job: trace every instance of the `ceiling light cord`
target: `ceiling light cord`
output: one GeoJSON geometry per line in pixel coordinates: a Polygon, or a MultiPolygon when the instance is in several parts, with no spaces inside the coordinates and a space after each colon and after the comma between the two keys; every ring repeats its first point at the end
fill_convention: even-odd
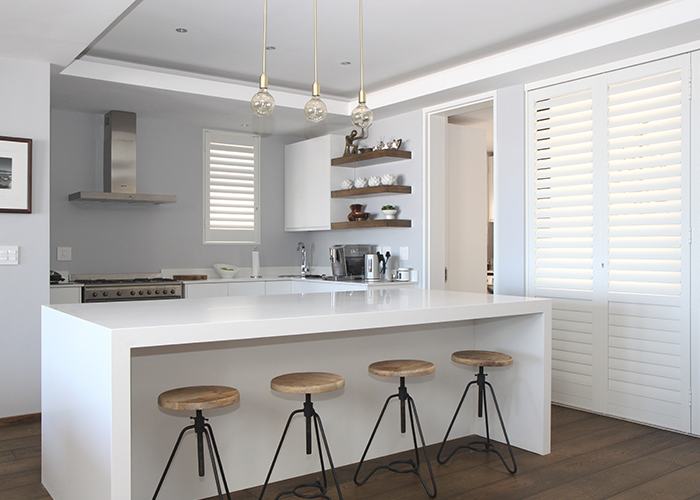
{"type": "Polygon", "coordinates": [[[358,105],[351,113],[351,120],[354,125],[363,129],[363,130],[371,125],[373,118],[373,113],[371,109],[366,106],[366,94],[364,88],[364,55],[363,32],[363,0],[359,0],[360,42],[360,55],[361,59],[360,70],[360,90],[358,94],[358,105]]]}
{"type": "Polygon", "coordinates": [[[306,104],[304,108],[304,114],[307,120],[317,123],[323,120],[327,114],[327,106],[320,98],[320,86],[318,83],[318,64],[317,51],[318,47],[317,26],[317,0],[314,0],[314,82],[312,86],[312,97],[306,104]]]}
{"type": "Polygon", "coordinates": [[[267,0],[264,0],[263,44],[262,73],[260,77],[259,90],[251,99],[251,108],[256,115],[262,117],[269,116],[273,111],[275,107],[275,103],[274,99],[267,89],[268,85],[268,78],[266,74],[266,61],[267,39],[267,0]]]}

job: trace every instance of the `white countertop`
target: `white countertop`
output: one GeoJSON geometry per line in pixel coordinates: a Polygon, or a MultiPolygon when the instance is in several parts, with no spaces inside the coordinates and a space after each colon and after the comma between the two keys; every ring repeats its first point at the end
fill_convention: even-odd
{"type": "Polygon", "coordinates": [[[261,296],[226,297],[175,301],[145,301],[57,305],[50,308],[110,330],[132,348],[151,346],[248,339],[372,328],[435,323],[543,312],[549,305],[549,300],[521,297],[400,288],[362,291],[261,296]],[[204,324],[221,328],[196,329],[191,327],[204,324]]]}

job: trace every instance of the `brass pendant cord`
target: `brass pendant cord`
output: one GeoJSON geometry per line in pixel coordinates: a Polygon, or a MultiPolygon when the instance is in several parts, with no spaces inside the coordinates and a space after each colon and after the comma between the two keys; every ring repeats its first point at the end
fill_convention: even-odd
{"type": "Polygon", "coordinates": [[[317,61],[317,0],[314,0],[314,92],[316,92],[311,95],[320,95],[320,91],[318,87],[317,61]]]}
{"type": "Polygon", "coordinates": [[[268,4],[266,0],[264,2],[264,25],[263,36],[264,40],[263,43],[262,74],[265,75],[266,73],[266,55],[267,45],[266,41],[267,35],[267,8],[268,4]]]}
{"type": "MultiPolygon", "coordinates": [[[[360,43],[361,65],[360,71],[361,77],[361,94],[364,95],[364,74],[363,51],[363,0],[359,0],[359,7],[360,29],[360,43]]],[[[365,102],[364,99],[360,102],[365,102]]]]}

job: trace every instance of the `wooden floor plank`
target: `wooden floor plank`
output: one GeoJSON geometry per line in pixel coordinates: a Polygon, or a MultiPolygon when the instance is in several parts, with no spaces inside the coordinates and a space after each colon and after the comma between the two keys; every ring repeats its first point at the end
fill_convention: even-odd
{"type": "MultiPolygon", "coordinates": [[[[440,500],[563,500],[600,500],[610,498],[618,500],[662,499],[667,500],[700,500],[700,439],[693,437],[554,405],[552,409],[552,453],[544,457],[515,448],[518,472],[515,476],[509,474],[495,454],[461,450],[446,465],[438,465],[434,459],[439,445],[429,447],[440,500]]],[[[52,500],[41,484],[40,426],[37,422],[21,422],[0,426],[0,500],[52,500]]],[[[356,464],[337,469],[344,500],[424,500],[428,498],[418,479],[412,474],[398,474],[385,470],[378,471],[363,487],[355,485],[353,480],[356,464]]],[[[288,480],[271,483],[264,499],[272,499],[280,492],[298,483],[299,477],[288,480]]],[[[232,500],[252,500],[258,498],[261,486],[231,493],[232,500]]],[[[366,466],[408,456],[404,453],[369,461],[366,466]]],[[[330,498],[336,498],[335,486],[330,475],[330,498]]],[[[454,444],[464,444],[474,437],[457,439],[454,444]]],[[[424,463],[421,470],[427,479],[427,471],[424,463]]]]}

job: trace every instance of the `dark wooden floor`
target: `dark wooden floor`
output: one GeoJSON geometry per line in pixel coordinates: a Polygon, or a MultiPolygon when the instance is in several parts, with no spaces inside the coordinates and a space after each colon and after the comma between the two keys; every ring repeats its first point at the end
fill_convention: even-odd
{"type": "MultiPolygon", "coordinates": [[[[462,451],[446,465],[434,465],[438,487],[438,499],[558,500],[599,499],[633,500],[652,499],[700,499],[700,439],[565,408],[554,406],[552,410],[552,453],[545,457],[517,450],[518,472],[514,477],[507,473],[495,455],[462,451]]],[[[51,500],[40,483],[40,425],[36,422],[0,426],[0,500],[51,500]]],[[[360,488],[352,483],[353,467],[344,467],[338,470],[345,500],[423,500],[428,498],[414,475],[379,472],[360,488]]],[[[260,487],[232,493],[233,500],[253,500],[259,493],[260,487]]],[[[294,482],[277,482],[268,488],[265,498],[271,498],[294,482]]],[[[438,451],[432,446],[432,456],[438,451]]],[[[337,498],[334,490],[330,497],[337,498]]]]}

